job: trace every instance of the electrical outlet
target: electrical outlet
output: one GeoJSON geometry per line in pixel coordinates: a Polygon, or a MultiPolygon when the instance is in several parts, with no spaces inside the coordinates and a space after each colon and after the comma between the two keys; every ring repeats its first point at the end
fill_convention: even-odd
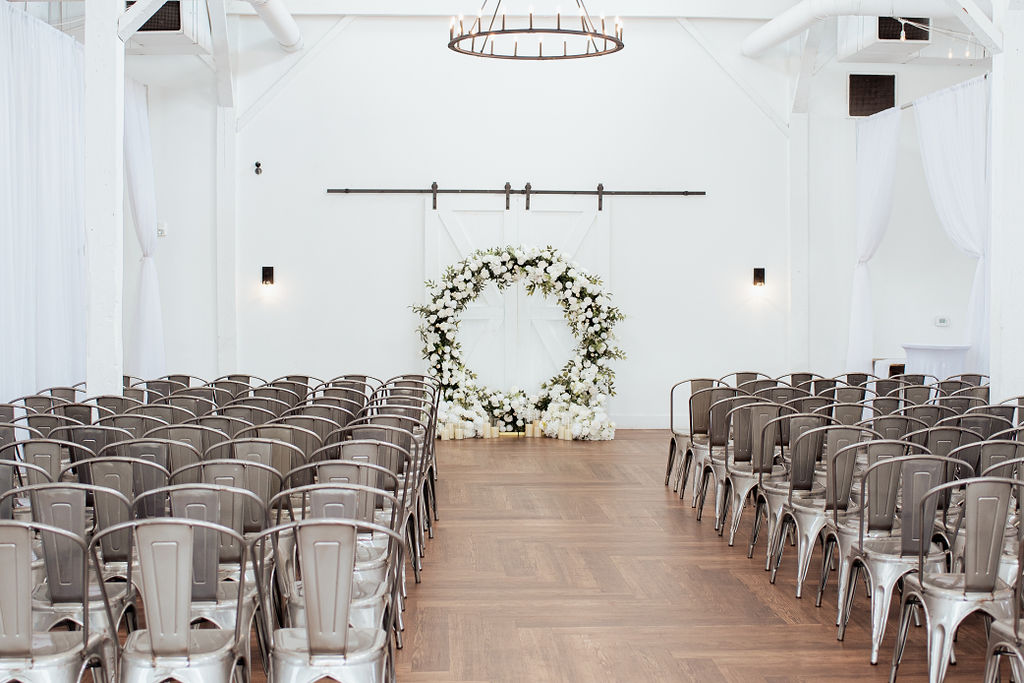
{"type": "Polygon", "coordinates": [[[157,237],[167,237],[167,226],[165,222],[158,222],[157,227],[157,237]]]}
{"type": "Polygon", "coordinates": [[[944,315],[935,316],[934,323],[936,327],[950,327],[950,321],[949,317],[944,315]]]}

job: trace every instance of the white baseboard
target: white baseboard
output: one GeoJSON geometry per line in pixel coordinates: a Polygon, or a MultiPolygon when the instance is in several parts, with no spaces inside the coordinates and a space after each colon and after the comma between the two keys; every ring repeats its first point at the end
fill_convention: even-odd
{"type": "Polygon", "coordinates": [[[669,418],[668,414],[651,415],[625,414],[612,414],[611,419],[616,423],[616,427],[620,429],[669,429],[669,418]]]}

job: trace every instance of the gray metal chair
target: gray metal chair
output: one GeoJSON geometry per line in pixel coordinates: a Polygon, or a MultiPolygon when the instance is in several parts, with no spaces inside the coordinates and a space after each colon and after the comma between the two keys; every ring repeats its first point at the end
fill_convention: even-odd
{"type": "MultiPolygon", "coordinates": [[[[391,491],[349,482],[322,482],[283,491],[271,502],[271,507],[286,507],[291,522],[304,519],[347,519],[365,523],[376,523],[398,533],[401,504],[391,491]]],[[[364,628],[389,627],[394,623],[389,610],[400,604],[399,575],[403,558],[392,556],[401,549],[387,536],[363,534],[357,540],[357,544],[349,619],[351,625],[364,628]]],[[[297,573],[294,543],[280,538],[275,563],[276,584],[286,613],[288,626],[306,626],[306,617],[303,584],[297,573]]]]}
{"type": "MultiPolygon", "coordinates": [[[[49,541],[44,537],[42,548],[46,580],[32,590],[33,620],[35,631],[46,631],[61,623],[71,623],[84,628],[86,618],[90,619],[89,628],[112,638],[125,618],[130,629],[134,622],[134,591],[130,584],[122,582],[113,584],[114,628],[110,630],[101,610],[102,598],[99,592],[107,574],[104,568],[84,583],[81,579],[82,566],[87,564],[86,556],[78,553],[76,547],[64,540],[54,538],[49,541]]],[[[59,527],[79,537],[87,538],[91,527],[99,531],[131,518],[131,510],[129,501],[117,491],[105,487],[68,482],[29,485],[12,489],[0,495],[0,505],[9,498],[29,498],[33,523],[59,527]],[[87,523],[87,495],[92,499],[92,524],[87,523]]],[[[102,548],[102,568],[108,563],[127,562],[128,556],[123,537],[110,536],[102,548]]]]}
{"type": "Polygon", "coordinates": [[[731,513],[731,520],[728,541],[729,546],[733,546],[747,498],[753,491],[765,472],[768,477],[779,477],[785,474],[785,467],[774,462],[774,448],[763,449],[759,438],[765,423],[779,416],[780,407],[774,404],[744,401],[730,410],[725,419],[731,426],[732,440],[726,440],[725,475],[721,516],[718,526],[720,535],[724,533],[726,517],[731,513]]]}
{"type": "MultiPolygon", "coordinates": [[[[194,551],[205,543],[218,544],[214,539],[226,538],[240,546],[243,560],[248,549],[242,537],[231,529],[204,520],[162,517],[122,523],[98,533],[90,544],[94,548],[108,537],[115,535],[126,537],[130,546],[138,548],[128,572],[136,568],[139,587],[145,615],[145,628],[131,632],[119,650],[120,682],[125,683],[159,683],[168,679],[192,683],[227,683],[237,677],[244,682],[249,680],[248,635],[241,618],[236,618],[234,628],[193,628],[192,609],[196,593],[210,586],[217,576],[216,553],[199,554],[194,551]]],[[[245,573],[241,573],[237,594],[236,613],[242,614],[245,594],[245,573]]],[[[104,600],[110,599],[104,586],[104,600]]]]}
{"type": "MultiPolygon", "coordinates": [[[[81,604],[83,626],[81,631],[51,631],[37,628],[33,622],[32,596],[34,587],[32,567],[37,536],[41,536],[44,546],[58,545],[74,549],[75,553],[84,559],[87,555],[87,545],[83,538],[65,529],[41,523],[0,520],[0,546],[3,550],[3,561],[5,590],[0,591],[0,661],[0,680],[36,683],[78,682],[87,669],[100,669],[99,680],[112,680],[115,659],[109,656],[113,645],[102,631],[90,629],[89,600],[81,604]]],[[[77,581],[84,585],[87,581],[88,565],[84,560],[78,568],[77,581]]]]}
{"type": "Polygon", "coordinates": [[[722,532],[728,501],[725,490],[727,475],[728,442],[731,434],[730,418],[734,408],[740,405],[757,402],[755,397],[748,395],[739,395],[724,398],[712,404],[709,410],[710,431],[710,442],[719,448],[711,447],[700,461],[700,470],[695,470],[695,481],[697,498],[696,519],[701,520],[709,487],[714,489],[714,528],[722,532]]]}
{"type": "Polygon", "coordinates": [[[905,645],[915,604],[923,606],[928,637],[929,682],[942,683],[951,658],[954,636],[961,622],[970,614],[980,612],[994,619],[1007,621],[1013,619],[1014,601],[1019,599],[1013,587],[999,578],[999,558],[1002,550],[1011,497],[1016,494],[1019,499],[1022,484],[1019,480],[990,477],[977,477],[945,483],[930,489],[920,502],[919,532],[923,537],[934,523],[932,515],[927,514],[939,500],[957,491],[962,492],[963,503],[959,510],[957,526],[963,526],[965,547],[963,571],[953,573],[934,572],[929,569],[923,550],[918,557],[918,573],[904,576],[904,591],[901,608],[898,638],[893,658],[890,680],[895,680],[905,645]]]}
{"type": "MultiPolygon", "coordinates": [[[[1024,635],[1020,629],[1021,613],[1021,600],[1017,599],[1013,601],[1013,621],[993,620],[989,628],[984,683],[997,683],[999,679],[999,665],[1001,656],[1009,656],[1014,681],[1024,681],[1024,635]]],[[[1018,572],[1015,583],[1015,592],[1018,597],[1024,595],[1024,573],[1018,572]]],[[[1024,566],[1024,538],[1017,545],[1018,566],[1024,566]]]]}
{"type": "Polygon", "coordinates": [[[789,454],[788,495],[782,502],[775,534],[773,538],[771,583],[775,582],[776,574],[782,558],[787,531],[791,526],[797,538],[797,572],[796,597],[800,599],[815,544],[826,525],[829,512],[845,513],[849,509],[855,467],[862,442],[879,436],[867,428],[839,424],[818,426],[808,422],[802,431],[794,435],[789,454]],[[824,486],[816,478],[816,462],[822,458],[826,468],[824,486]]]}
{"type": "Polygon", "coordinates": [[[717,434],[713,439],[709,433],[710,425],[710,407],[723,399],[737,395],[737,390],[731,387],[721,386],[714,386],[709,388],[701,389],[692,392],[689,398],[690,432],[679,468],[678,483],[676,487],[680,499],[684,498],[686,487],[693,471],[693,488],[691,506],[696,507],[699,495],[699,487],[698,482],[703,472],[705,460],[710,457],[710,451],[715,448],[724,449],[729,434],[717,434]]]}
{"type": "Polygon", "coordinates": [[[28,472],[27,483],[34,484],[55,481],[59,480],[63,462],[63,450],[70,450],[78,447],[74,443],[60,440],[38,438],[16,441],[0,446],[0,460],[18,460],[42,469],[47,473],[45,479],[41,478],[35,472],[28,472]]]}
{"type": "MultiPolygon", "coordinates": [[[[350,620],[358,538],[360,534],[385,535],[398,550],[394,556],[401,558],[402,537],[383,526],[338,519],[315,519],[275,527],[252,539],[252,554],[256,559],[259,576],[269,569],[263,560],[267,544],[276,546],[282,533],[294,535],[299,575],[303,583],[306,623],[304,628],[276,628],[270,623],[266,626],[272,634],[272,680],[281,683],[301,683],[327,678],[340,681],[382,683],[394,669],[391,655],[390,625],[371,628],[350,627],[350,620]]],[[[270,596],[263,594],[261,598],[263,618],[270,618],[270,596]]],[[[257,580],[261,590],[265,582],[257,580]]]]}
{"type": "MultiPolygon", "coordinates": [[[[920,521],[916,516],[921,513],[920,503],[926,491],[949,480],[949,473],[960,464],[955,458],[927,455],[908,455],[880,460],[869,466],[860,476],[865,494],[865,504],[859,511],[857,544],[851,549],[850,560],[851,569],[845,591],[846,601],[841,607],[837,639],[843,641],[859,576],[863,570],[871,606],[872,641],[871,663],[876,664],[890,609],[893,590],[903,577],[918,569],[918,554],[924,554],[924,566],[930,571],[941,572],[946,568],[947,555],[943,549],[932,542],[931,526],[922,534],[920,521]]],[[[929,507],[922,513],[934,519],[935,507],[929,507]]],[[[967,466],[964,470],[971,476],[975,472],[967,466]]],[[[933,497],[932,502],[937,505],[939,501],[933,497]]]]}

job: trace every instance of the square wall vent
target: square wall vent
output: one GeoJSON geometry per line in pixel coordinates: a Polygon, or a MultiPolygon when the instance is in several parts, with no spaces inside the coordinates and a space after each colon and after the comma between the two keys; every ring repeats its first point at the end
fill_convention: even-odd
{"type": "Polygon", "coordinates": [[[848,108],[849,116],[854,117],[866,117],[895,106],[895,74],[849,74],[848,108]]]}

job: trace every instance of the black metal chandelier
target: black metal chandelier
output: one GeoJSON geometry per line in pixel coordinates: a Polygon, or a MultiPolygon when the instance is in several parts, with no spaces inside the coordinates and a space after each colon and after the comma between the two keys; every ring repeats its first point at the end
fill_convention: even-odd
{"type": "Polygon", "coordinates": [[[502,7],[502,0],[497,0],[492,9],[487,9],[492,0],[485,0],[476,16],[467,19],[461,16],[451,18],[449,48],[459,53],[473,56],[503,59],[538,60],[572,59],[608,55],[623,49],[623,25],[619,18],[615,19],[610,32],[606,30],[606,19],[602,16],[595,23],[582,0],[574,0],[578,11],[576,17],[555,11],[553,20],[535,21],[532,7],[525,21],[507,17],[502,7]]]}

